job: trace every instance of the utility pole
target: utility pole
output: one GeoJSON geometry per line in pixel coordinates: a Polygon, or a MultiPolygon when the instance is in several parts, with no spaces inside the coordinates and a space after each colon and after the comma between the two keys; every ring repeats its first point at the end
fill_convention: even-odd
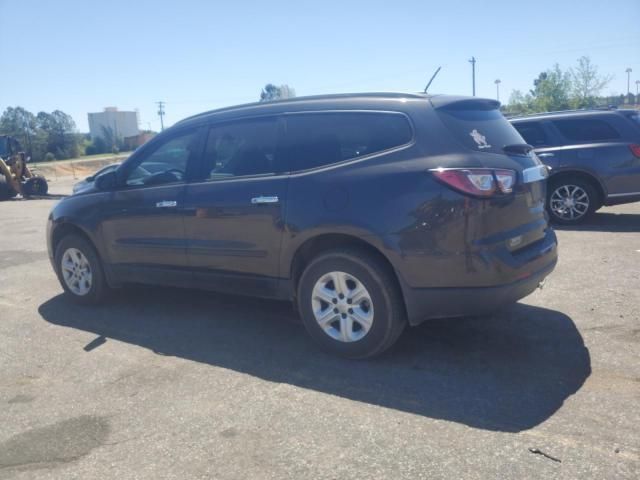
{"type": "Polygon", "coordinates": [[[499,86],[501,82],[501,80],[500,79],[496,79],[494,82],[496,85],[496,91],[497,99],[499,102],[500,98],[499,91],[499,86]]]}
{"type": "Polygon", "coordinates": [[[472,56],[472,57],[469,61],[472,65],[472,94],[475,98],[476,93],[475,86],[475,68],[476,60],[474,56],[472,56]]]}
{"type": "MultiPolygon", "coordinates": [[[[640,80],[636,80],[635,82],[636,86],[636,97],[638,96],[639,92],[640,84],[640,80]]],[[[640,103],[640,101],[637,100],[639,99],[636,99],[636,103],[640,103]]]]}
{"type": "Polygon", "coordinates": [[[164,130],[163,119],[163,117],[165,114],[164,108],[165,102],[161,101],[157,101],[159,102],[156,102],[158,106],[158,114],[160,118],[161,126],[161,131],[164,130]]]}
{"type": "Polygon", "coordinates": [[[632,69],[630,68],[628,68],[624,71],[626,71],[628,79],[627,86],[627,95],[631,94],[630,93],[630,75],[632,71],[632,69]]]}

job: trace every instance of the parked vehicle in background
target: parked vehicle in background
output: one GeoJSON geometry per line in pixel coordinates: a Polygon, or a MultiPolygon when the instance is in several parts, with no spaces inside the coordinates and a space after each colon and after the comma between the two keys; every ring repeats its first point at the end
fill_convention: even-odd
{"type": "Polygon", "coordinates": [[[604,206],[640,201],[640,113],[636,110],[583,110],[538,114],[510,119],[512,123],[527,142],[533,146],[538,157],[551,168],[548,190],[547,209],[553,221],[562,224],[574,224],[584,221],[590,214],[604,206]]]}
{"type": "Polygon", "coordinates": [[[544,211],[546,169],[500,112],[497,101],[476,98],[403,94],[360,94],[301,98],[232,107],[198,115],[174,125],[137,150],[114,171],[99,176],[89,190],[63,199],[52,211],[48,223],[48,245],[51,262],[67,295],[80,303],[102,301],[109,289],[133,282],[206,288],[223,292],[293,300],[310,335],[327,350],[349,357],[360,358],[379,354],[394,343],[407,324],[415,325],[428,318],[486,314],[530,294],[556,266],[556,235],[547,224],[544,211]]]}
{"type": "Polygon", "coordinates": [[[88,176],[74,185],[72,190],[74,194],[78,193],[86,189],[91,187],[96,178],[101,175],[116,170],[120,163],[115,163],[106,166],[100,169],[92,175],[88,176]]]}

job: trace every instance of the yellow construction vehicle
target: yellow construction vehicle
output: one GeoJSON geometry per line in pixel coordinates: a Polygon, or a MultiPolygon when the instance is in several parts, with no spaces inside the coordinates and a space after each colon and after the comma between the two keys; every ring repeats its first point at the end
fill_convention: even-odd
{"type": "Polygon", "coordinates": [[[8,136],[0,135],[0,201],[12,198],[19,194],[24,198],[35,195],[46,195],[48,191],[48,185],[46,181],[43,177],[33,174],[27,166],[29,159],[22,149],[20,144],[15,138],[8,136]]]}

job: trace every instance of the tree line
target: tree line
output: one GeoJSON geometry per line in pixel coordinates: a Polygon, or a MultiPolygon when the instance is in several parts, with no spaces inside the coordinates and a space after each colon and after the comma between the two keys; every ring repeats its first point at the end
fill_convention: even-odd
{"type": "Polygon", "coordinates": [[[612,106],[632,105],[639,101],[633,94],[602,96],[602,92],[612,80],[613,76],[600,74],[597,67],[591,61],[589,57],[583,56],[578,59],[576,66],[563,70],[557,62],[551,69],[541,72],[533,82],[533,88],[526,93],[519,90],[512,91],[508,102],[503,108],[504,113],[514,115],[552,111],[612,106]]]}
{"type": "Polygon", "coordinates": [[[71,116],[59,110],[49,113],[41,111],[35,115],[23,108],[19,107],[8,107],[0,117],[0,134],[13,136],[20,142],[23,148],[33,161],[39,161],[74,158],[83,153],[85,135],[76,133],[76,126],[71,116]]]}

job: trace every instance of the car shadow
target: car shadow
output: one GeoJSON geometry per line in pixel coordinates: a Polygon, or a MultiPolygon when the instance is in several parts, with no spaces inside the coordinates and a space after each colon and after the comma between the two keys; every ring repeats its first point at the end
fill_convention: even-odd
{"type": "Polygon", "coordinates": [[[576,225],[561,225],[553,224],[555,230],[579,231],[619,232],[640,232],[640,214],[618,213],[596,212],[584,221],[586,222],[576,225]]]}
{"type": "Polygon", "coordinates": [[[44,195],[31,195],[27,197],[13,197],[8,200],[15,201],[20,202],[18,201],[37,200],[59,200],[67,197],[70,195],[62,194],[48,194],[44,195]]]}
{"type": "Polygon", "coordinates": [[[274,382],[280,382],[357,401],[432,418],[458,422],[472,427],[496,431],[517,432],[534,427],[547,419],[562,406],[563,402],[580,388],[591,373],[589,353],[573,321],[561,312],[522,304],[518,304],[493,317],[433,320],[406,331],[394,348],[375,360],[349,361],[320,352],[312,343],[288,303],[217,295],[205,292],[182,291],[174,289],[137,287],[115,297],[107,306],[85,307],[74,304],[61,294],[39,306],[41,317],[49,323],[91,332],[97,335],[84,349],[89,355],[110,339],[137,345],[163,355],[174,356],[229,369],[274,382]]]}

